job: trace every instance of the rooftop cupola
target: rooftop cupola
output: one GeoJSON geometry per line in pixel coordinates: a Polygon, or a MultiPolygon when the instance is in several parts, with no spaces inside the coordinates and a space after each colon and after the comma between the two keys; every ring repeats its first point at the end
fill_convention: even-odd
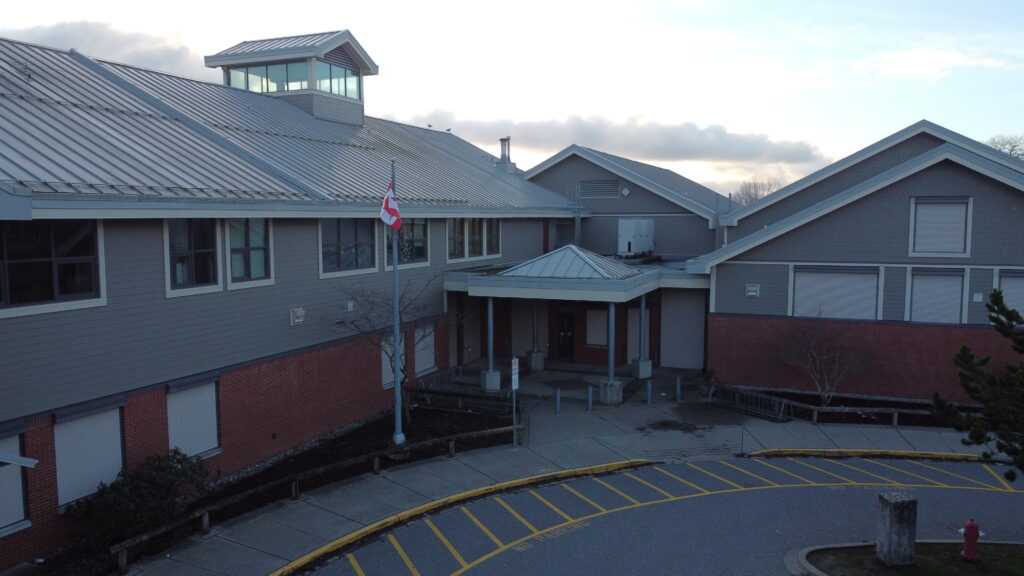
{"type": "Polygon", "coordinates": [[[222,67],[225,85],[283,99],[319,118],[359,125],[363,124],[363,77],[378,74],[378,67],[355,39],[347,30],[273,39],[242,42],[217,54],[205,57],[205,66],[213,68],[222,67]]]}

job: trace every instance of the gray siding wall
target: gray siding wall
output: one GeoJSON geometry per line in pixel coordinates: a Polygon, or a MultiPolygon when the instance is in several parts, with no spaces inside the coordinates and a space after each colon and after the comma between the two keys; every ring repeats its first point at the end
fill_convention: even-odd
{"type": "Polygon", "coordinates": [[[359,67],[343,46],[331,51],[324,55],[323,60],[334,65],[341,66],[354,71],[359,71],[359,67]]]}
{"type": "MultiPolygon", "coordinates": [[[[692,213],[686,213],[670,216],[653,216],[654,226],[655,254],[674,259],[687,259],[708,253],[713,249],[714,238],[713,231],[708,230],[706,220],[692,213]]],[[[582,243],[584,248],[604,255],[614,255],[617,251],[619,216],[593,216],[582,221],[582,243]]]]}
{"type": "Polygon", "coordinates": [[[362,125],[364,120],[364,107],[362,101],[319,93],[312,93],[313,115],[318,118],[334,121],[357,125],[362,125]]]}
{"type": "Polygon", "coordinates": [[[786,315],[788,311],[789,297],[789,265],[726,263],[716,267],[715,281],[712,287],[715,292],[714,311],[718,313],[729,313],[759,315],[786,315]],[[759,284],[759,297],[747,297],[745,290],[747,284],[759,284]]]}
{"type": "Polygon", "coordinates": [[[882,311],[882,319],[890,321],[903,321],[905,313],[907,282],[907,267],[884,267],[884,277],[882,311]]]}
{"type": "Polygon", "coordinates": [[[944,143],[944,141],[926,134],[920,134],[858,163],[785,199],[763,209],[741,220],[738,226],[729,228],[729,240],[735,241],[778,220],[808,207],[826,198],[834,195],[860,182],[896,166],[944,143]]]}
{"type": "MultiPolygon", "coordinates": [[[[318,270],[318,229],[317,220],[277,220],[273,221],[274,285],[171,298],[165,298],[165,260],[162,221],[105,221],[104,226],[107,306],[0,320],[0,422],[22,417],[211,370],[215,370],[355,335],[351,330],[337,325],[349,315],[345,307],[345,288],[390,293],[391,272],[383,272],[383,243],[379,244],[378,273],[320,280],[318,270]],[[306,309],[305,323],[291,327],[288,312],[296,306],[306,309]]],[[[399,269],[401,287],[429,285],[422,298],[432,303],[430,314],[442,311],[442,270],[478,266],[481,261],[446,266],[445,228],[443,219],[430,222],[430,267],[399,269]]],[[[515,262],[539,255],[543,246],[540,220],[503,220],[503,256],[486,263],[515,262]]]]}
{"type": "Polygon", "coordinates": [[[988,324],[988,312],[985,305],[989,300],[989,295],[995,286],[995,282],[993,274],[994,270],[985,268],[975,268],[968,271],[967,288],[968,286],[967,303],[968,323],[975,324],[988,324]],[[979,302],[975,302],[973,297],[977,294],[981,297],[979,302]]]}
{"type": "Polygon", "coordinates": [[[583,180],[618,180],[620,192],[623,187],[628,188],[630,193],[627,197],[620,196],[613,199],[583,199],[581,203],[595,214],[633,214],[689,212],[680,206],[631,182],[622,180],[616,175],[587,161],[576,156],[572,156],[534,178],[531,181],[549,188],[569,198],[573,198],[577,182],[583,180]]]}

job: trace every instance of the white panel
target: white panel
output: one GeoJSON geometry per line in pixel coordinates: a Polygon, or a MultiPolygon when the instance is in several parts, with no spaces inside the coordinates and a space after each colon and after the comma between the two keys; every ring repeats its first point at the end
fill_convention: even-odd
{"type": "Polygon", "coordinates": [[[120,409],[114,409],[64,422],[59,422],[54,426],[58,492],[58,503],[62,505],[96,492],[100,482],[110,483],[115,479],[122,466],[122,455],[120,409]]]}
{"type": "MultiPolygon", "coordinates": [[[[22,467],[10,464],[0,466],[0,528],[19,522],[24,519],[24,505],[23,498],[24,494],[22,482],[23,476],[22,467]]],[[[16,455],[21,455],[19,437],[16,435],[0,439],[0,453],[4,453],[16,455]]]]}
{"type": "Polygon", "coordinates": [[[794,277],[794,289],[793,316],[800,316],[853,319],[875,319],[877,310],[877,273],[867,273],[809,271],[796,270],[794,277]]]}
{"type": "Polygon", "coordinates": [[[660,334],[660,364],[664,367],[699,369],[704,369],[705,313],[705,292],[701,290],[677,290],[667,289],[662,291],[660,334]]]}
{"type": "Polygon", "coordinates": [[[1000,288],[1003,293],[1004,301],[1009,308],[1014,309],[1024,315],[1024,276],[1001,276],[1000,281],[1000,288]]]}
{"type": "Polygon", "coordinates": [[[912,278],[911,317],[911,322],[924,322],[957,324],[961,322],[963,276],[957,275],[914,274],[912,278]]]}
{"type": "Polygon", "coordinates": [[[171,393],[167,397],[169,444],[171,448],[178,448],[189,455],[197,455],[219,447],[217,420],[217,408],[216,385],[211,383],[171,393]]]}
{"type": "Polygon", "coordinates": [[[417,328],[415,334],[416,343],[415,366],[417,375],[421,375],[432,371],[436,368],[435,349],[435,337],[436,331],[432,328],[417,328]]]}
{"type": "MultiPolygon", "coordinates": [[[[394,368],[391,360],[382,348],[380,354],[381,358],[382,376],[382,385],[385,390],[393,387],[395,382],[394,373],[394,368]]],[[[400,335],[399,352],[399,369],[400,373],[399,377],[401,380],[401,371],[404,370],[404,334],[400,335]]],[[[386,338],[385,348],[390,348],[390,343],[393,339],[389,334],[386,338]]]]}
{"type": "Polygon", "coordinates": [[[608,346],[608,314],[607,310],[595,309],[588,309],[586,316],[586,345],[591,346],[608,346]]]}
{"type": "Polygon", "coordinates": [[[968,204],[966,202],[932,203],[915,203],[914,243],[913,252],[918,253],[951,253],[960,254],[966,252],[966,221],[968,204]]]}

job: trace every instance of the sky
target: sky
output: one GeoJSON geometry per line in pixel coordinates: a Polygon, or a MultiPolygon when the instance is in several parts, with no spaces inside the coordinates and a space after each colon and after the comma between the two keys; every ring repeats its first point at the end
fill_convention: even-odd
{"type": "Polygon", "coordinates": [[[744,180],[774,180],[787,184],[924,118],[982,142],[997,134],[1024,134],[1024,44],[1021,40],[1024,2],[943,0],[770,1],[686,0],[567,0],[331,2],[310,1],[292,5],[183,0],[167,2],[53,0],[48,2],[21,2],[5,7],[0,36],[63,49],[75,48],[87,55],[219,83],[220,71],[202,67],[203,58],[243,41],[348,29],[379,67],[379,74],[363,79],[366,114],[454,133],[498,156],[502,136],[511,136],[511,159],[526,170],[571,144],[577,144],[667,168],[728,195],[744,180]]]}

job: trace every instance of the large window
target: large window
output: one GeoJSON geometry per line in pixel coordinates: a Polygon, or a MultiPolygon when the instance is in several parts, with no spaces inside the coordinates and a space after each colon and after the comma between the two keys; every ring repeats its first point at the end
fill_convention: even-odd
{"type": "Polygon", "coordinates": [[[943,270],[917,269],[912,271],[911,303],[909,320],[913,322],[922,322],[952,324],[961,323],[963,304],[963,272],[954,270],[950,271],[943,270]]]}
{"type": "Polygon", "coordinates": [[[97,413],[66,421],[58,420],[54,428],[55,458],[57,473],[58,504],[63,505],[95,492],[100,482],[110,483],[115,479],[122,466],[122,450],[120,408],[115,408],[97,413]]]}
{"type": "Polygon", "coordinates": [[[219,447],[216,384],[211,383],[169,392],[167,396],[169,448],[178,448],[189,455],[198,455],[212,452],[219,447]]]}
{"type": "Polygon", "coordinates": [[[448,259],[453,260],[494,257],[500,255],[501,251],[500,219],[465,218],[463,219],[448,219],[447,224],[447,237],[448,259]]]}
{"type": "Polygon", "coordinates": [[[227,221],[229,244],[231,279],[234,283],[271,279],[270,221],[261,217],[253,219],[231,219],[227,221]]]}
{"type": "Polygon", "coordinates": [[[911,256],[968,256],[970,247],[970,198],[915,198],[912,202],[911,241],[911,256]]]}
{"type": "MultiPolygon", "coordinates": [[[[391,357],[389,353],[392,349],[393,338],[390,334],[383,336],[380,355],[381,357],[382,381],[382,387],[385,389],[393,388],[395,384],[394,371],[391,357]]],[[[404,332],[400,336],[398,351],[399,353],[399,372],[398,377],[401,381],[404,377],[405,365],[405,351],[404,332]]]]}
{"type": "Polygon", "coordinates": [[[19,306],[98,297],[99,293],[98,236],[96,222],[83,220],[64,220],[60,221],[12,221],[0,223],[0,307],[19,306]]]}
{"type": "Polygon", "coordinates": [[[228,81],[230,86],[258,93],[303,90],[308,89],[308,67],[306,61],[295,61],[286,63],[251,65],[230,68],[228,72],[228,81]]]}
{"type": "Polygon", "coordinates": [[[360,77],[357,72],[319,60],[316,60],[316,85],[318,90],[360,100],[360,77]]]}
{"type": "Polygon", "coordinates": [[[793,316],[851,319],[875,319],[877,314],[878,275],[877,268],[798,268],[794,271],[793,316]]]}
{"type": "MultiPolygon", "coordinates": [[[[399,264],[402,265],[429,261],[428,230],[428,219],[408,219],[403,221],[398,234],[399,264]]],[[[393,262],[393,257],[391,253],[391,247],[390,232],[388,232],[387,247],[387,260],[386,265],[390,266],[393,262]]]]}
{"type": "Polygon", "coordinates": [[[199,287],[219,286],[217,259],[218,245],[215,219],[175,219],[167,221],[168,255],[171,291],[199,287]]]}
{"type": "MultiPolygon", "coordinates": [[[[23,467],[13,464],[5,464],[0,461],[0,535],[4,528],[20,522],[25,519],[25,514],[23,480],[23,467]]],[[[17,456],[21,455],[20,439],[19,435],[0,438],[0,454],[7,454],[17,456]]]]}
{"type": "Polygon", "coordinates": [[[1024,271],[1005,271],[1000,272],[999,287],[1003,294],[1005,304],[1010,308],[1024,314],[1024,271]]]}
{"type": "Polygon", "coordinates": [[[375,229],[376,218],[357,219],[353,218],[320,220],[322,274],[352,271],[375,269],[376,240],[375,229]]]}

